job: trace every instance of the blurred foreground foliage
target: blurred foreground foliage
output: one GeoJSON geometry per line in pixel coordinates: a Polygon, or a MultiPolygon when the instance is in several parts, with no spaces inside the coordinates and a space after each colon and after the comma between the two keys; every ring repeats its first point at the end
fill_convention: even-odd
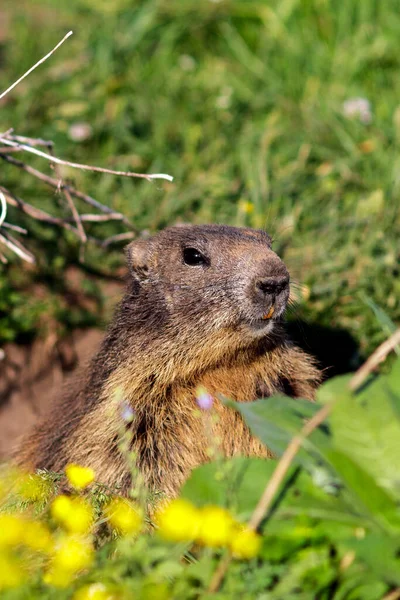
{"type": "MultiPolygon", "coordinates": [[[[51,59],[8,95],[0,110],[0,128],[54,140],[60,157],[120,169],[172,173],[175,183],[150,183],[67,170],[62,172],[80,188],[129,217],[138,229],[154,230],[177,221],[212,222],[267,228],[274,236],[276,250],[282,254],[294,278],[306,285],[296,316],[325,326],[347,329],[367,353],[383,338],[383,332],[363,298],[367,296],[394,320],[400,317],[399,239],[400,229],[399,192],[400,90],[398,41],[400,32],[398,2],[311,0],[227,0],[199,2],[195,0],[72,0],[55,3],[51,0],[22,0],[16,4],[5,2],[0,11],[4,24],[0,39],[0,86],[3,90],[70,29],[76,33],[51,59]]],[[[46,270],[49,296],[59,297],[57,271],[77,262],[78,243],[57,230],[33,224],[29,239],[39,258],[39,268],[29,275],[33,281],[46,270]]],[[[67,209],[59,198],[10,166],[2,163],[2,181],[23,199],[66,216],[67,209]]],[[[12,293],[2,288],[10,317],[1,310],[0,340],[41,329],[40,318],[34,311],[20,320],[12,293]]],[[[121,253],[91,249],[87,253],[87,266],[110,273],[121,258],[121,253]]],[[[115,223],[89,227],[89,233],[109,235],[121,231],[115,223]]],[[[17,283],[12,268],[2,273],[25,298],[30,282],[17,283]]],[[[9,219],[26,226],[27,222],[10,209],[9,219]]],[[[55,314],[59,321],[67,315],[55,314]]]]}
{"type": "Polygon", "coordinates": [[[199,598],[265,600],[312,600],[316,598],[340,600],[380,600],[400,587],[400,484],[398,468],[400,461],[400,362],[398,358],[386,374],[371,378],[357,393],[350,393],[347,376],[331,379],[320,388],[316,405],[282,396],[244,404],[232,404],[232,409],[239,410],[249,426],[279,457],[290,440],[323,404],[332,403],[331,417],[305,440],[256,536],[248,532],[246,524],[275,469],[276,461],[251,458],[218,459],[195,470],[183,488],[179,499],[152,509],[150,518],[155,524],[155,532],[143,518],[149,499],[135,487],[129,500],[124,500],[116,493],[93,481],[95,474],[89,469],[74,465],[66,469],[69,484],[75,488],[75,495],[68,497],[56,492],[64,476],[44,472],[37,476],[13,476],[14,492],[10,495],[8,482],[3,478],[3,509],[0,515],[0,593],[3,600],[36,599],[166,599],[199,598]],[[229,547],[234,557],[220,588],[213,593],[207,592],[212,576],[229,547]]]}

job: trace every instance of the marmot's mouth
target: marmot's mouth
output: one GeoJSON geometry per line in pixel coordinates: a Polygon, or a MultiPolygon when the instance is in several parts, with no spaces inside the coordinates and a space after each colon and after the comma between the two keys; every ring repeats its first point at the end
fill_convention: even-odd
{"type": "Polygon", "coordinates": [[[262,317],[261,316],[262,320],[267,320],[271,319],[275,311],[275,310],[274,306],[271,306],[267,313],[265,313],[262,317]]]}

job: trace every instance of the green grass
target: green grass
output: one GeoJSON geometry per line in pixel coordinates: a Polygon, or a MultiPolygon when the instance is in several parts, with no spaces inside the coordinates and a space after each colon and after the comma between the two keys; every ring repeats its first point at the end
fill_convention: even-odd
{"type": "MultiPolygon", "coordinates": [[[[71,28],[75,35],[51,58],[10,94],[0,111],[0,130],[14,127],[19,133],[53,139],[62,157],[112,168],[171,173],[175,183],[150,183],[73,171],[68,173],[79,187],[106,204],[124,212],[139,229],[154,230],[174,222],[217,222],[266,228],[275,237],[275,248],[283,255],[294,278],[308,286],[311,297],[299,305],[296,316],[327,328],[344,328],[355,338],[363,354],[373,349],[386,334],[365,298],[370,298],[394,323],[400,319],[399,233],[400,56],[398,52],[400,17],[397,1],[273,0],[269,1],[153,0],[73,0],[58,2],[33,0],[0,10],[11,19],[1,46],[0,86],[2,90],[55,44],[71,28]],[[343,102],[353,97],[365,97],[371,103],[372,120],[369,125],[343,116],[343,102]],[[69,125],[81,121],[92,124],[93,136],[81,144],[68,139],[69,125]],[[246,203],[251,203],[253,212],[245,212],[246,203]]],[[[75,241],[35,225],[36,239],[31,241],[40,256],[41,269],[51,274],[78,259],[75,241]],[[54,265],[56,253],[63,257],[54,265]]],[[[2,181],[27,201],[55,211],[52,192],[32,184],[32,180],[2,163],[2,181]]],[[[88,264],[95,267],[106,264],[111,271],[116,265],[116,253],[89,252],[88,264]]],[[[91,229],[98,235],[120,231],[115,224],[91,229]]],[[[22,218],[10,210],[10,217],[20,224],[22,218]]]]}

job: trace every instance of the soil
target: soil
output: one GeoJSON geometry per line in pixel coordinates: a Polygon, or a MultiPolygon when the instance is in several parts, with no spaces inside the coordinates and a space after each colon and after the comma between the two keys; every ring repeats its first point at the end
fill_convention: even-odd
{"type": "MultiPolygon", "coordinates": [[[[6,459],[17,444],[20,436],[26,433],[60,393],[63,386],[68,386],[68,381],[74,379],[77,370],[85,366],[94,355],[104,335],[103,330],[91,328],[83,330],[75,330],[70,336],[60,340],[50,336],[46,339],[38,339],[29,345],[5,344],[0,349],[0,460],[6,459]]],[[[109,282],[101,288],[107,299],[107,313],[110,312],[122,293],[122,284],[109,282]]]]}
{"type": "Polygon", "coordinates": [[[3,347],[5,356],[0,364],[0,459],[6,459],[9,453],[17,442],[19,437],[28,431],[37,419],[49,406],[64,384],[68,386],[68,379],[73,378],[75,370],[89,360],[95,352],[103,336],[103,332],[97,328],[84,331],[77,331],[50,350],[46,345],[46,341],[39,340],[30,346],[19,346],[12,344],[3,347]]]}

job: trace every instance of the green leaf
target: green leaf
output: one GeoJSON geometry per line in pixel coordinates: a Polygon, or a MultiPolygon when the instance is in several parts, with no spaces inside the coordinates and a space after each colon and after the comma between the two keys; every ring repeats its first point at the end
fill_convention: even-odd
{"type": "MultiPolygon", "coordinates": [[[[244,519],[250,517],[276,467],[276,461],[257,458],[236,457],[223,462],[219,461],[203,465],[194,470],[182,488],[181,496],[189,500],[199,507],[208,504],[215,504],[221,506],[227,506],[234,511],[239,518],[244,519]]],[[[294,467],[288,473],[286,480],[294,473],[294,467]]]]}
{"type": "Polygon", "coordinates": [[[400,420],[394,407],[399,401],[400,388],[394,389],[398,376],[397,370],[400,363],[396,363],[390,379],[385,376],[378,377],[356,395],[344,392],[337,398],[333,405],[330,420],[334,444],[338,450],[348,456],[375,479],[377,483],[399,498],[400,490],[400,420]]]}
{"type": "Polygon", "coordinates": [[[363,539],[359,540],[353,539],[347,541],[347,545],[355,551],[357,556],[366,562],[369,568],[379,577],[385,580],[392,585],[400,585],[400,559],[399,555],[400,549],[400,541],[378,533],[370,533],[363,539]]]}
{"type": "MultiPolygon", "coordinates": [[[[236,409],[242,416],[252,432],[258,438],[277,455],[281,455],[294,435],[300,432],[306,420],[311,418],[321,407],[306,400],[289,398],[285,396],[273,396],[269,398],[245,403],[238,403],[231,401],[227,401],[228,405],[236,409]]],[[[313,452],[322,457],[326,449],[330,447],[329,435],[325,427],[321,426],[314,431],[309,437],[304,440],[303,447],[297,454],[295,461],[305,463],[309,458],[306,451],[313,452]]]]}
{"type": "Polygon", "coordinates": [[[310,474],[302,469],[296,479],[287,491],[276,511],[275,517],[283,520],[297,516],[320,520],[322,522],[327,521],[327,528],[332,529],[332,521],[338,523],[355,527],[360,527],[365,525],[365,519],[356,508],[353,502],[349,502],[345,496],[342,489],[338,489],[335,494],[326,492],[317,485],[310,474]]]}
{"type": "Polygon", "coordinates": [[[369,517],[371,526],[374,522],[389,531],[400,529],[400,512],[395,502],[385,489],[381,488],[371,475],[351,459],[348,455],[337,450],[332,450],[329,454],[330,462],[335,468],[339,476],[346,485],[346,489],[350,496],[350,503],[353,502],[357,510],[362,514],[369,517]]]}

